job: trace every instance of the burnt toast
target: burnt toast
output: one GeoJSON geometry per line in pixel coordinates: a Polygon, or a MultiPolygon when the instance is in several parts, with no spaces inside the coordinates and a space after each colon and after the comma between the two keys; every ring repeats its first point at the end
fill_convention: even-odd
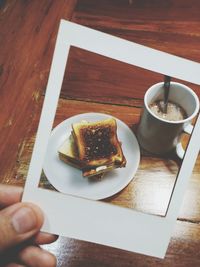
{"type": "Polygon", "coordinates": [[[66,163],[72,166],[81,170],[83,177],[94,177],[101,178],[104,173],[120,167],[125,167],[126,163],[126,160],[123,153],[122,148],[117,136],[117,124],[114,118],[93,122],[82,121],[79,123],[74,123],[72,126],[72,131],[70,136],[69,136],[58,150],[59,158],[66,163]]]}
{"type": "Polygon", "coordinates": [[[77,151],[79,160],[86,162],[87,166],[108,166],[112,165],[116,166],[121,167],[125,166],[126,160],[124,156],[122,151],[121,144],[118,139],[117,134],[117,126],[116,121],[113,117],[108,119],[95,122],[85,122],[85,121],[78,123],[74,123],[72,126],[73,132],[72,130],[73,137],[77,147],[77,151]]]}

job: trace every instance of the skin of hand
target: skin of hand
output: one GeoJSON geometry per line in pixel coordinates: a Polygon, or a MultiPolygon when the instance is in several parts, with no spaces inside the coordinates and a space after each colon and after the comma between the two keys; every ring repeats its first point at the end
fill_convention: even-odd
{"type": "Polygon", "coordinates": [[[22,196],[23,190],[21,187],[0,184],[0,265],[4,267],[18,267],[22,266],[31,267],[56,267],[56,260],[55,256],[39,247],[39,245],[53,243],[57,238],[57,236],[40,232],[41,227],[44,219],[43,214],[39,207],[31,203],[24,203],[20,202],[22,196]]]}

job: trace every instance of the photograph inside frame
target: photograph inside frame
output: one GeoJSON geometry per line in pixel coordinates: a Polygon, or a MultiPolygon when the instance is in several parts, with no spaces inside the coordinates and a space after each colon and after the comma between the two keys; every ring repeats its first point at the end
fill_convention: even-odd
{"type": "MultiPolygon", "coordinates": [[[[39,187],[60,192],[66,194],[89,199],[96,200],[158,216],[165,216],[177,177],[184,155],[184,151],[187,147],[199,108],[199,101],[200,91],[197,85],[183,81],[118,61],[75,47],[71,47],[68,58],[51,135],[49,140],[40,180],[39,187]]],[[[36,117],[32,132],[32,142],[33,144],[37,128],[35,126],[40,119],[36,117]]],[[[39,100],[42,109],[43,98],[39,100]]],[[[198,171],[194,166],[193,175],[198,171]]],[[[23,168],[22,175],[26,175],[23,168]]]]}

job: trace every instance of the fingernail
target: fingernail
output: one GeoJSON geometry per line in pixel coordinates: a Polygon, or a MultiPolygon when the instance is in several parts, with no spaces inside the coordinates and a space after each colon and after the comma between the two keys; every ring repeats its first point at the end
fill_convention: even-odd
{"type": "Polygon", "coordinates": [[[15,212],[12,218],[12,224],[16,232],[20,234],[26,233],[36,228],[37,224],[37,220],[35,215],[31,208],[27,207],[23,207],[21,208],[15,212]]]}

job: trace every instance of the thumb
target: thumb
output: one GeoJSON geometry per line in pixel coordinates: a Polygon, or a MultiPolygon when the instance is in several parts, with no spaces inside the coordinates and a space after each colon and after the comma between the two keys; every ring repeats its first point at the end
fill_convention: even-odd
{"type": "Polygon", "coordinates": [[[29,203],[18,203],[4,209],[0,211],[0,252],[12,246],[20,243],[30,238],[37,233],[42,225],[43,221],[43,217],[42,212],[37,206],[29,203]]]}

